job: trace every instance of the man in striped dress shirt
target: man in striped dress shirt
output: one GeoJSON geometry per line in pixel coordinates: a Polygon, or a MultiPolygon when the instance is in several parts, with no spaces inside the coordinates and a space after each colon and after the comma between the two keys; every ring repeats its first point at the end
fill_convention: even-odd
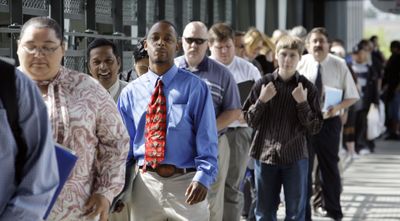
{"type": "Polygon", "coordinates": [[[256,83],[244,105],[245,118],[248,123],[255,131],[254,139],[250,148],[250,156],[255,159],[255,171],[257,195],[257,200],[255,214],[257,220],[275,220],[280,200],[279,196],[282,184],[285,192],[286,219],[299,221],[305,219],[305,209],[307,196],[308,154],[306,139],[307,135],[318,133],[322,126],[322,116],[316,87],[303,76],[298,73],[296,69],[304,48],[302,41],[296,37],[287,36],[280,39],[276,48],[276,56],[279,67],[274,73],[266,75],[256,83]]]}

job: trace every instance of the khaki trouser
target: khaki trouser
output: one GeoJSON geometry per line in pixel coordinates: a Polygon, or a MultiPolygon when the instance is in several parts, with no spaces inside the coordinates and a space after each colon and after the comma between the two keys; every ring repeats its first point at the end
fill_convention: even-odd
{"type": "Polygon", "coordinates": [[[218,174],[216,182],[211,186],[208,196],[210,216],[210,221],[221,221],[223,216],[224,206],[224,199],[225,185],[226,177],[228,172],[230,152],[228,140],[226,135],[220,135],[218,142],[218,174]]]}

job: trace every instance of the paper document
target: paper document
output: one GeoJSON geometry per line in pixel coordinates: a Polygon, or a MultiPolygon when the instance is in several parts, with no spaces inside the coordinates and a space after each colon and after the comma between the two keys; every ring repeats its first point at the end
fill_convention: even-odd
{"type": "Polygon", "coordinates": [[[330,107],[338,104],[341,103],[343,95],[343,90],[327,86],[324,86],[324,92],[325,96],[323,108],[322,107],[322,112],[327,112],[330,107]]]}

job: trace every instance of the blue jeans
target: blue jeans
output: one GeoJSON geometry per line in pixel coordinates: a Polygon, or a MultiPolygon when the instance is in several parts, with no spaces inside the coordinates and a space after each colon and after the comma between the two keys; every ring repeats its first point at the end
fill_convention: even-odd
{"type": "Polygon", "coordinates": [[[286,216],[285,221],[305,221],[305,209],[307,194],[307,185],[308,163],[309,165],[308,159],[302,159],[289,165],[269,165],[256,160],[255,165],[255,172],[257,195],[257,200],[255,212],[257,221],[277,221],[277,212],[280,201],[280,194],[281,186],[283,185],[285,200],[286,216]]]}

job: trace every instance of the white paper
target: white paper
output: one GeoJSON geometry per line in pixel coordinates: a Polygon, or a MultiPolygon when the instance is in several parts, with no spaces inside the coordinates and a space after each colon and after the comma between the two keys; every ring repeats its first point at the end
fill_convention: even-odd
{"type": "Polygon", "coordinates": [[[330,107],[338,104],[341,103],[343,94],[343,90],[327,86],[324,86],[324,95],[325,93],[324,105],[322,109],[322,112],[327,112],[330,107]]]}

